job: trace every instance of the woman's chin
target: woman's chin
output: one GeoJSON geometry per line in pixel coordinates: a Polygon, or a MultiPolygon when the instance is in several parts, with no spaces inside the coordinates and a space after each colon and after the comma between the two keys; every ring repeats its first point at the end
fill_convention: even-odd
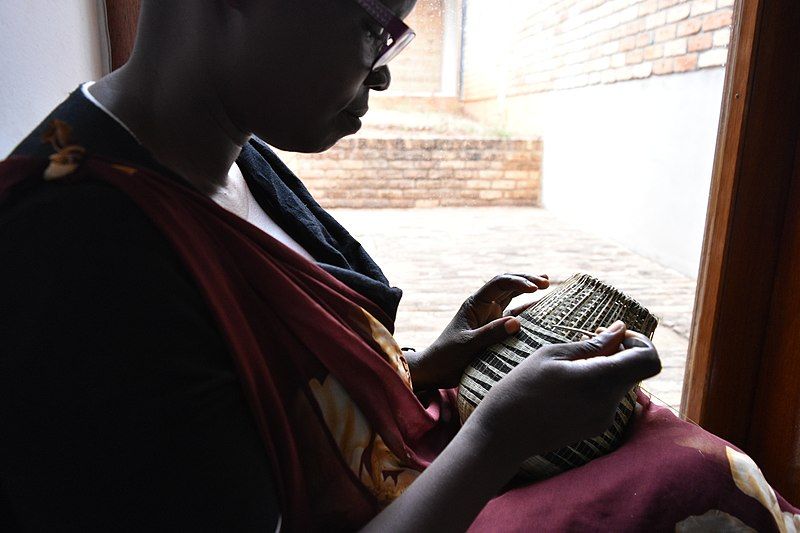
{"type": "Polygon", "coordinates": [[[311,127],[304,131],[302,136],[281,136],[281,138],[269,138],[263,135],[258,135],[268,144],[280,150],[289,152],[308,153],[319,153],[328,150],[343,138],[356,133],[361,129],[361,118],[342,112],[325,128],[321,126],[315,128],[311,127]],[[326,130],[323,135],[308,135],[308,133],[322,133],[322,129],[326,130]]]}
{"type": "Polygon", "coordinates": [[[302,151],[309,153],[318,153],[326,151],[331,148],[342,139],[358,132],[361,127],[361,122],[359,118],[353,117],[354,121],[350,120],[342,121],[349,125],[349,127],[343,128],[339,128],[335,131],[333,131],[325,138],[320,140],[316,146],[316,147],[302,151]]]}

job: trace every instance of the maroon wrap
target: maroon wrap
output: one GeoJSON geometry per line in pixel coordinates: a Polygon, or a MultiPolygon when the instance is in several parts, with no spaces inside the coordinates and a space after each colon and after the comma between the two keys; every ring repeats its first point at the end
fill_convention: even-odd
{"type": "MultiPolygon", "coordinates": [[[[450,393],[441,392],[422,405],[371,338],[366,338],[352,320],[365,310],[391,331],[394,326],[380,308],[324,271],[257,228],[225,210],[200,193],[145,169],[134,169],[90,156],[72,173],[58,180],[61,187],[80,180],[99,180],[111,184],[129,196],[165,235],[198,285],[228,344],[244,390],[272,464],[283,511],[283,527],[292,531],[327,526],[336,529],[352,529],[368,521],[379,509],[377,502],[342,461],[337,450],[320,450],[314,470],[325,468],[328,497],[343,497],[341,502],[325,502],[326,511],[322,517],[315,510],[317,503],[308,486],[311,467],[304,467],[299,440],[329,433],[317,410],[315,419],[297,420],[297,395],[303,395],[315,411],[308,380],[330,372],[344,387],[389,448],[412,468],[423,470],[457,431],[450,393]]],[[[0,202],[14,186],[29,186],[41,179],[48,162],[14,156],[0,164],[0,202]]],[[[313,444],[319,447],[336,447],[328,438],[313,444]]]]}
{"type": "MultiPolygon", "coordinates": [[[[376,305],[260,230],[223,209],[198,192],[148,170],[131,168],[90,156],[59,180],[59,187],[82,180],[102,180],[128,195],[164,234],[199,287],[228,344],[246,396],[270,458],[281,502],[285,530],[330,529],[356,529],[380,511],[379,503],[348,466],[326,426],[308,382],[329,374],[338,380],[392,453],[410,468],[422,471],[448,443],[457,430],[452,391],[440,391],[420,402],[386,357],[378,343],[353,319],[367,311],[391,331],[394,325],[376,305]]],[[[637,415],[625,444],[618,451],[547,481],[509,490],[489,503],[473,524],[473,531],[564,530],[671,530],[692,515],[716,518],[730,516],[762,531],[775,527],[775,518],[765,506],[734,483],[726,454],[727,443],[645,401],[643,411],[637,415]]],[[[17,157],[0,162],[0,204],[12,189],[40,185],[47,161],[17,157]]],[[[781,512],[799,512],[778,497],[781,512]]]]}

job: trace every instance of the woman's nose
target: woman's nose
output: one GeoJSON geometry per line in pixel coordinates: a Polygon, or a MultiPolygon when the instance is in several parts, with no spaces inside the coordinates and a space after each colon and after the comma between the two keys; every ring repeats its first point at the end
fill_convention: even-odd
{"type": "Polygon", "coordinates": [[[371,89],[379,91],[383,91],[387,89],[391,82],[391,74],[387,65],[383,66],[370,72],[365,81],[364,84],[371,89]]]}

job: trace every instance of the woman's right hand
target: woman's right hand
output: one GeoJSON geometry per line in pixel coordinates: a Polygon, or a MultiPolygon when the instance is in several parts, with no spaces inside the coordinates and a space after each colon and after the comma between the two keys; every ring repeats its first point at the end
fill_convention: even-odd
{"type": "Polygon", "coordinates": [[[540,348],[495,385],[466,422],[464,428],[488,439],[489,447],[508,460],[520,463],[532,455],[545,453],[601,434],[612,425],[615,411],[623,396],[637,383],[658,373],[661,367],[657,351],[651,341],[643,335],[627,330],[623,322],[617,322],[597,336],[581,342],[550,345],[540,348]]]}
{"type": "Polygon", "coordinates": [[[636,383],[658,373],[660,369],[658,354],[648,338],[628,331],[619,323],[588,341],[547,346],[536,351],[494,386],[465,423],[462,429],[445,449],[402,495],[364,527],[365,531],[414,532],[418,531],[459,532],[466,530],[480,510],[517,472],[521,463],[530,456],[545,453],[602,433],[611,425],[616,408],[625,393],[636,383]]]}

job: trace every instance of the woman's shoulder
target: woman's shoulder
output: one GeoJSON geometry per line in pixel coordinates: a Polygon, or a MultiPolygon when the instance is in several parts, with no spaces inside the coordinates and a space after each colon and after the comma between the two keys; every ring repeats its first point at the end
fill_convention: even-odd
{"type": "Polygon", "coordinates": [[[4,234],[14,231],[19,232],[33,231],[39,228],[47,230],[44,234],[61,235],[80,232],[99,237],[109,236],[111,232],[136,231],[140,232],[148,227],[146,216],[126,194],[109,184],[93,180],[82,180],[78,182],[63,183],[55,181],[49,182],[45,181],[12,193],[0,208],[0,231],[4,234]]]}
{"type": "MultiPolygon", "coordinates": [[[[202,327],[213,330],[211,319],[200,292],[166,238],[135,203],[121,191],[103,182],[82,180],[78,182],[41,182],[17,191],[0,206],[0,254],[4,259],[0,264],[0,293],[4,293],[8,321],[21,321],[26,317],[42,316],[42,309],[64,310],[58,324],[71,324],[75,328],[116,318],[123,322],[129,314],[137,315],[155,307],[161,311],[142,315],[142,327],[156,327],[158,320],[177,321],[184,316],[203,316],[202,327]],[[98,313],[97,309],[111,309],[114,314],[98,313]]],[[[136,332],[121,327],[116,330],[120,341],[136,332]]],[[[43,334],[57,327],[50,323],[37,326],[43,334]]]]}
{"type": "MultiPolygon", "coordinates": [[[[163,235],[141,209],[125,193],[106,183],[93,180],[82,180],[78,182],[43,182],[13,193],[0,208],[0,253],[23,257],[30,266],[49,264],[47,275],[53,275],[53,267],[65,274],[76,269],[86,273],[113,266],[121,281],[136,275],[136,270],[146,267],[148,262],[167,263],[185,279],[176,254],[163,235]]],[[[28,268],[20,282],[35,281],[38,269],[28,268]]]]}

